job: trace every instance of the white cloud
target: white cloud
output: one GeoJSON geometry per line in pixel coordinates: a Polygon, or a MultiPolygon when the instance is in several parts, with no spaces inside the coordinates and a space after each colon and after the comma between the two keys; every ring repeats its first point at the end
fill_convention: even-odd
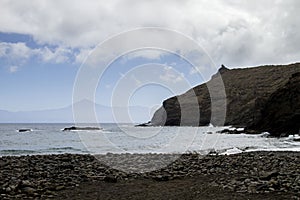
{"type": "Polygon", "coordinates": [[[79,52],[75,54],[75,63],[79,63],[79,64],[83,63],[88,56],[92,51],[92,49],[90,48],[81,48],[79,52]]]}
{"type": "Polygon", "coordinates": [[[142,50],[138,50],[130,53],[125,56],[127,60],[133,59],[139,57],[140,57],[152,60],[159,60],[162,56],[167,54],[167,52],[161,50],[155,49],[156,50],[152,49],[140,49],[142,50]]]}
{"type": "Polygon", "coordinates": [[[136,83],[134,84],[138,87],[142,86],[142,84],[143,82],[137,78],[133,73],[131,76],[131,79],[136,83]]]}
{"type": "MultiPolygon", "coordinates": [[[[252,65],[267,63],[282,63],[299,61],[300,35],[300,20],[298,16],[298,9],[300,5],[299,0],[278,0],[274,1],[268,0],[261,1],[257,0],[250,1],[244,0],[230,0],[226,1],[220,0],[190,0],[184,1],[178,0],[154,1],[125,0],[97,1],[97,0],[85,2],[77,0],[61,0],[58,6],[56,1],[44,0],[19,1],[15,0],[1,0],[0,5],[1,9],[0,32],[12,32],[32,35],[35,40],[42,44],[50,44],[72,49],[76,48],[87,49],[96,45],[114,34],[138,27],[144,27],[148,26],[163,27],[179,31],[191,37],[201,44],[211,56],[218,66],[223,63],[229,66],[252,65]]],[[[83,60],[84,49],[77,56],[76,60],[83,60]]],[[[138,56],[148,56],[152,58],[159,55],[146,53],[138,56]]],[[[65,56],[56,56],[59,62],[64,62],[65,56]]],[[[23,48],[24,52],[20,52],[25,55],[27,50],[23,48]]],[[[152,38],[145,38],[146,41],[152,38]]]]}
{"type": "Polygon", "coordinates": [[[40,49],[39,54],[43,60],[43,61],[47,62],[62,63],[69,62],[69,56],[72,55],[72,51],[70,49],[59,47],[53,50],[52,50],[47,47],[43,47],[45,48],[40,49]]]}
{"type": "MultiPolygon", "coordinates": [[[[200,70],[197,68],[193,68],[195,67],[191,68],[189,74],[191,75],[198,74],[200,70]]],[[[199,66],[199,68],[200,68],[200,67],[199,66]]]]}
{"type": "Polygon", "coordinates": [[[184,74],[182,73],[180,73],[175,70],[170,66],[165,66],[164,69],[163,74],[162,74],[159,76],[161,80],[166,82],[169,83],[175,83],[173,84],[178,83],[184,81],[184,74]]]}
{"type": "Polygon", "coordinates": [[[26,44],[21,42],[19,43],[11,43],[1,42],[0,45],[0,57],[6,57],[22,59],[27,59],[31,56],[37,53],[36,50],[33,50],[26,46],[26,44]]]}
{"type": "Polygon", "coordinates": [[[10,66],[9,68],[9,72],[12,73],[14,73],[18,71],[18,66],[10,66]]]}
{"type": "Polygon", "coordinates": [[[58,47],[54,49],[51,49],[46,46],[38,48],[32,48],[28,47],[25,43],[21,42],[15,43],[0,42],[0,58],[5,58],[16,63],[22,64],[29,60],[29,59],[33,57],[37,57],[38,58],[44,62],[59,63],[63,63],[70,62],[70,58],[73,54],[72,50],[68,48],[58,47]]]}

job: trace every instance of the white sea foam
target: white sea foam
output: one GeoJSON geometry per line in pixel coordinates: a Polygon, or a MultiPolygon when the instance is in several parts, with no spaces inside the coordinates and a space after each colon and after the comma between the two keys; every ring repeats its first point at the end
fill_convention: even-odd
{"type": "Polygon", "coordinates": [[[31,125],[32,129],[37,131],[26,132],[26,134],[21,134],[15,131],[23,127],[23,124],[5,125],[0,125],[0,155],[42,154],[65,153],[81,153],[104,154],[109,152],[116,153],[172,153],[197,152],[204,154],[231,154],[254,151],[300,151],[300,142],[294,140],[299,139],[299,135],[290,136],[285,138],[275,138],[267,137],[270,133],[264,133],[256,135],[238,134],[220,134],[219,131],[230,128],[231,127],[215,127],[211,126],[207,127],[135,127],[132,125],[126,125],[102,124],[103,129],[95,131],[64,132],[60,130],[71,125],[61,124],[35,124],[31,125]],[[83,143],[82,136],[93,142],[89,145],[83,143]],[[108,142],[102,140],[103,136],[108,142]]]}

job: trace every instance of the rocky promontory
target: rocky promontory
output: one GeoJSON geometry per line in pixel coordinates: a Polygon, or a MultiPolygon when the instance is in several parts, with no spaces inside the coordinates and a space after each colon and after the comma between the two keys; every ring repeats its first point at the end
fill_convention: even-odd
{"type": "MultiPolygon", "coordinates": [[[[246,130],[267,131],[276,136],[282,136],[299,133],[299,112],[299,91],[300,63],[286,65],[272,65],[246,68],[228,69],[223,65],[215,75],[208,82],[195,87],[181,95],[170,98],[164,101],[162,107],[156,111],[151,121],[152,125],[181,126],[191,125],[197,116],[193,112],[182,120],[181,115],[183,108],[186,112],[193,110],[199,110],[200,116],[198,126],[205,126],[211,123],[214,125],[231,125],[239,127],[248,127],[246,130]],[[216,120],[212,118],[212,110],[211,91],[218,91],[218,86],[217,82],[221,79],[223,82],[226,96],[217,98],[214,109],[219,110],[217,102],[222,100],[226,103],[226,111],[225,122],[221,120],[220,123],[216,120]],[[193,93],[197,98],[198,104],[193,103],[189,103],[193,93]]],[[[220,104],[219,106],[225,106],[220,104]]]]}

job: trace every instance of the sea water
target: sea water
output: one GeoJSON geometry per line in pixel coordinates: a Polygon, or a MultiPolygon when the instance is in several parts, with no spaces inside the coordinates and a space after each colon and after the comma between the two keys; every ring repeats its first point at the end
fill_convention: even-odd
{"type": "Polygon", "coordinates": [[[75,153],[80,154],[131,153],[176,153],[197,152],[201,154],[230,154],[253,151],[300,151],[300,142],[294,141],[294,136],[283,138],[269,138],[267,133],[263,133],[258,135],[236,134],[221,134],[217,132],[229,127],[215,127],[211,126],[207,127],[136,127],[131,124],[100,124],[101,130],[87,131],[62,131],[63,128],[72,126],[74,124],[0,124],[0,156],[9,155],[24,155],[47,154],[75,153]],[[19,129],[26,129],[32,129],[28,132],[18,132],[19,129]]]}

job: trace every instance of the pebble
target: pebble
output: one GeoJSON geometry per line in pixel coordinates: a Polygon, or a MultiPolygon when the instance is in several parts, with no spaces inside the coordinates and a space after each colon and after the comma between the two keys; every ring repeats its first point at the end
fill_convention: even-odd
{"type": "Polygon", "coordinates": [[[154,180],[159,181],[168,181],[170,178],[168,176],[160,175],[156,175],[158,176],[154,177],[154,180]]]}
{"type": "Polygon", "coordinates": [[[36,190],[30,187],[26,187],[22,188],[22,191],[28,194],[32,194],[35,193],[36,190]]]}
{"type": "Polygon", "coordinates": [[[80,155],[72,154],[50,155],[20,156],[21,157],[6,156],[0,157],[0,163],[3,167],[0,171],[0,199],[8,199],[12,196],[21,199],[29,197],[47,199],[55,198],[57,195],[57,191],[78,187],[82,183],[86,181],[104,181],[108,183],[115,183],[119,181],[127,181],[133,179],[148,178],[158,181],[167,181],[187,177],[200,176],[212,176],[216,179],[211,183],[213,186],[223,188],[230,191],[249,193],[259,193],[280,192],[295,194],[296,197],[300,192],[300,152],[252,152],[232,155],[207,155],[205,156],[192,153],[180,155],[162,154],[123,154],[119,155],[115,154],[108,154],[94,157],[90,155],[80,155]],[[126,169],[130,169],[131,173],[110,168],[109,166],[122,166],[126,169]],[[152,167],[155,171],[144,171],[145,167],[152,167]],[[164,166],[160,169],[156,166],[164,166]],[[106,162],[99,162],[104,159],[106,162]]]}
{"type": "Polygon", "coordinates": [[[115,176],[111,175],[107,175],[106,177],[105,175],[104,181],[110,183],[116,183],[117,182],[117,178],[115,176]]]}

